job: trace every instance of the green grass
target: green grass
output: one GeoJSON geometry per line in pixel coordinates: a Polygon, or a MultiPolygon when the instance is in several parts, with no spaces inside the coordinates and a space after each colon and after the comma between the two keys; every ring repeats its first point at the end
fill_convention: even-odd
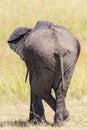
{"type": "Polygon", "coordinates": [[[58,24],[64,26],[70,30],[77,36],[81,43],[81,47],[82,49],[81,54],[79,58],[78,64],[76,66],[75,72],[69,89],[68,96],[73,96],[79,98],[85,94],[87,94],[87,49],[86,51],[87,45],[87,39],[85,40],[81,40],[87,36],[87,0],[31,0],[4,0],[0,0],[0,101],[18,100],[25,101],[23,100],[28,100],[29,96],[29,83],[25,84],[24,82],[26,73],[26,69],[25,65],[17,55],[12,51],[11,50],[7,44],[7,41],[10,35],[15,28],[19,26],[23,26],[34,27],[35,23],[39,20],[48,20],[56,24],[58,24]]]}

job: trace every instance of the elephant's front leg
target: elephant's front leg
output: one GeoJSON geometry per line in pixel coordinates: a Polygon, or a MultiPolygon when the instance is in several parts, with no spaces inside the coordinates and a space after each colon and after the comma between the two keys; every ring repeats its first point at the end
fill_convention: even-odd
{"type": "Polygon", "coordinates": [[[54,124],[60,126],[64,125],[63,124],[64,112],[65,100],[64,96],[62,92],[62,88],[60,83],[58,90],[57,88],[55,95],[56,93],[56,107],[54,119],[54,124]]]}
{"type": "MultiPolygon", "coordinates": [[[[36,124],[43,123],[47,124],[47,122],[45,118],[44,109],[44,107],[42,101],[39,97],[32,93],[32,90],[30,89],[31,90],[30,95],[30,109],[29,118],[29,122],[32,124],[36,124]]],[[[30,83],[31,88],[32,86],[32,76],[30,72],[30,78],[29,76],[30,83]]]]}
{"type": "Polygon", "coordinates": [[[42,102],[42,100],[31,92],[31,96],[30,109],[29,119],[29,123],[36,124],[44,123],[47,124],[47,122],[45,118],[44,112],[44,108],[42,102]]]}

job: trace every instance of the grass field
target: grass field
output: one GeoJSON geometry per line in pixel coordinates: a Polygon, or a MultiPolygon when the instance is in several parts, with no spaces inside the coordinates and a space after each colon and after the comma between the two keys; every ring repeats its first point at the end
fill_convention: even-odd
{"type": "MultiPolygon", "coordinates": [[[[48,20],[56,24],[64,26],[74,33],[79,40],[81,44],[81,53],[77,64],[75,70],[70,86],[68,93],[67,104],[71,113],[71,117],[70,115],[71,120],[70,122],[66,124],[65,122],[65,127],[60,129],[63,130],[68,130],[66,129],[72,130],[76,128],[80,129],[80,125],[81,126],[81,130],[83,130],[87,129],[87,117],[86,119],[87,113],[87,64],[87,0],[34,0],[20,0],[22,1],[16,0],[0,0],[0,106],[1,104],[0,110],[1,114],[4,113],[8,115],[6,115],[0,116],[0,123],[3,119],[3,121],[10,120],[8,119],[15,121],[17,118],[18,120],[22,119],[22,114],[17,110],[19,110],[21,110],[19,101],[20,103],[21,101],[21,105],[28,107],[26,103],[24,103],[29,101],[29,83],[24,83],[25,78],[26,70],[25,64],[21,60],[9,47],[7,44],[7,41],[10,35],[15,28],[19,26],[23,26],[34,27],[35,23],[39,20],[48,20]],[[17,103],[18,109],[16,109],[15,105],[14,103],[12,108],[9,107],[12,102],[17,103]],[[15,116],[12,117],[12,113],[11,114],[9,113],[10,109],[14,109],[11,111],[13,112],[16,111],[15,116]],[[81,117],[78,113],[75,118],[75,115],[77,111],[78,109],[78,112],[82,114],[81,117]],[[8,112],[6,109],[4,108],[8,108],[8,112]],[[72,99],[74,101],[71,103],[72,99]],[[11,117],[8,116],[10,115],[11,117]],[[75,114],[74,113],[75,110],[75,114]]],[[[39,127],[35,128],[37,127],[29,127],[32,129],[56,129],[58,128],[44,127],[46,128],[37,126],[39,127]]],[[[26,111],[27,108],[24,108],[24,112],[23,119],[27,118],[25,111],[27,114],[29,110],[26,111]]],[[[48,107],[46,104],[46,108],[48,111],[48,107]]],[[[7,126],[6,128],[2,128],[5,129],[9,129],[7,126]]],[[[24,130],[29,128],[23,128],[24,130]]],[[[47,116],[49,116],[48,113],[47,111],[47,116]]],[[[10,128],[13,129],[12,125],[10,128]]],[[[21,128],[19,127],[18,126],[18,130],[21,128]]],[[[51,111],[48,112],[51,113],[51,111]]],[[[53,119],[53,114],[52,117],[53,119]]]]}
{"type": "MultiPolygon", "coordinates": [[[[54,130],[78,130],[76,129],[83,130],[87,130],[87,105],[86,107],[87,101],[87,96],[83,96],[79,101],[79,99],[71,98],[67,98],[67,103],[68,109],[70,113],[70,117],[69,121],[65,122],[63,127],[60,128],[51,126],[50,125],[48,126],[40,125],[42,126],[34,126],[30,125],[26,122],[28,118],[29,108],[29,106],[27,102],[23,103],[24,102],[14,102],[10,103],[10,106],[9,103],[5,104],[4,103],[0,103],[0,127],[1,127],[5,130],[9,130],[13,129],[12,130],[16,129],[19,130],[21,129],[26,130],[30,129],[30,130],[34,129],[32,130],[49,130],[47,129],[54,130]],[[77,111],[78,109],[78,113],[77,111]],[[5,108],[7,109],[4,109],[5,108]],[[10,110],[12,111],[9,111],[10,110]]],[[[46,107],[45,112],[47,121],[51,123],[52,125],[53,121],[53,118],[54,114],[50,107],[45,103],[44,102],[45,109],[46,107]]]]}

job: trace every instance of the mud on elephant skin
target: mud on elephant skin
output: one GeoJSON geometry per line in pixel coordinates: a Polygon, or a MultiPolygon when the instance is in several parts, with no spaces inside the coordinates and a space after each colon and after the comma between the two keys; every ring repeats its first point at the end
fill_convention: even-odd
{"type": "Polygon", "coordinates": [[[66,108],[65,98],[68,90],[69,86],[74,70],[76,63],[80,53],[80,46],[79,42],[75,36],[68,30],[65,28],[61,26],[55,25],[52,23],[48,21],[38,21],[33,29],[32,28],[22,27],[15,29],[8,40],[8,42],[11,48],[12,49],[22,58],[26,65],[27,69],[30,74],[30,75],[29,79],[31,88],[31,92],[30,101],[31,99],[30,107],[29,122],[37,124],[35,123],[43,122],[47,123],[46,118],[45,120],[44,107],[42,101],[42,99],[47,102],[50,107],[52,108],[55,113],[54,118],[54,124],[59,126],[63,125],[63,121],[68,118],[69,114],[66,108]],[[51,94],[51,89],[54,89],[55,95],[55,100],[51,94]]]}

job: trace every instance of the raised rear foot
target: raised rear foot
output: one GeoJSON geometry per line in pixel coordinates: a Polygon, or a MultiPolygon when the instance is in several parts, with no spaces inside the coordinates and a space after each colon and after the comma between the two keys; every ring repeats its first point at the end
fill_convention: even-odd
{"type": "Polygon", "coordinates": [[[69,113],[65,108],[63,111],[63,119],[64,121],[68,121],[69,119],[69,113]]]}

